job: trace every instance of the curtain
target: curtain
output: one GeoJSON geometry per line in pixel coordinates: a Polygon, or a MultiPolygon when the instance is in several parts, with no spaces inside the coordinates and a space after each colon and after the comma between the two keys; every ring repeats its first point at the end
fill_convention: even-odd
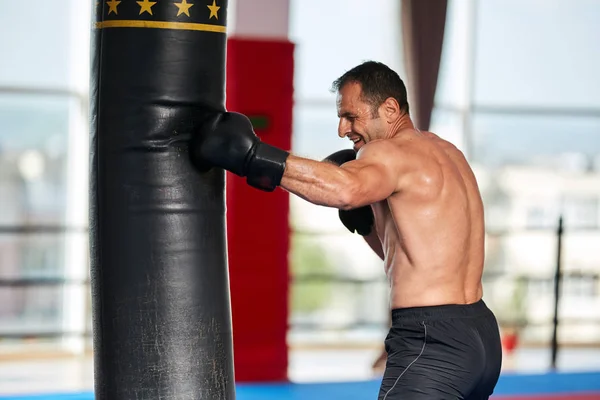
{"type": "Polygon", "coordinates": [[[447,0],[402,0],[401,7],[401,18],[406,72],[407,76],[406,82],[409,95],[411,115],[416,128],[423,130],[429,130],[436,89],[443,42],[447,7],[447,0]]]}

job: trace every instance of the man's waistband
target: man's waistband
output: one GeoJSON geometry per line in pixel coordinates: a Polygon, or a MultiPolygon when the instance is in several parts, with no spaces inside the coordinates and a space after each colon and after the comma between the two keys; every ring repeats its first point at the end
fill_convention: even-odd
{"type": "Polygon", "coordinates": [[[449,318],[453,318],[474,317],[490,313],[489,309],[482,299],[472,304],[451,304],[431,306],[416,307],[398,308],[392,310],[392,322],[395,323],[404,320],[411,320],[415,319],[426,320],[431,320],[449,318]]]}

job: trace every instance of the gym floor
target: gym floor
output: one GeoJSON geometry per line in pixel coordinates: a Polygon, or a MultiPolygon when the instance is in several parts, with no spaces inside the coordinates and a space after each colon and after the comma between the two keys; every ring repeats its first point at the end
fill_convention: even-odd
{"type": "MultiPolygon", "coordinates": [[[[552,400],[600,400],[600,373],[586,373],[570,374],[559,374],[527,375],[512,376],[504,375],[499,382],[494,399],[515,400],[540,400],[545,399],[552,400]]],[[[241,384],[237,386],[237,400],[301,400],[336,399],[355,400],[376,399],[379,385],[377,380],[360,382],[297,384],[256,385],[241,384]]],[[[0,397],[3,400],[92,400],[94,396],[91,392],[82,392],[78,393],[52,394],[41,394],[25,396],[16,396],[0,397]]]]}
{"type": "MultiPolygon", "coordinates": [[[[236,400],[311,400],[328,399],[361,400],[376,399],[379,387],[379,380],[370,374],[369,365],[375,354],[371,351],[343,351],[291,352],[290,357],[290,378],[296,383],[284,384],[237,384],[236,391],[236,400]]],[[[532,350],[524,349],[516,353],[515,370],[504,371],[496,388],[494,399],[502,400],[600,400],[600,349],[566,349],[559,358],[559,372],[547,373],[547,352],[542,349],[532,350]]],[[[53,359],[30,361],[0,361],[0,400],[93,400],[93,374],[91,357],[76,359],[53,359]]]]}

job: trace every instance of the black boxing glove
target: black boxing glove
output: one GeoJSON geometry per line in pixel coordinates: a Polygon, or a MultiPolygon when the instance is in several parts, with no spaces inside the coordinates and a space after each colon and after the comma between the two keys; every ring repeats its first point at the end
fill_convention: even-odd
{"type": "Polygon", "coordinates": [[[243,114],[232,112],[219,112],[209,116],[204,122],[194,133],[190,142],[190,156],[193,164],[200,170],[205,170],[214,167],[222,168],[241,177],[246,177],[249,185],[264,191],[272,191],[279,185],[285,169],[285,163],[290,153],[262,142],[255,134],[251,121],[243,114]]]}
{"type": "MultiPolygon", "coordinates": [[[[339,217],[344,226],[352,233],[357,233],[363,236],[369,235],[372,231],[374,224],[374,217],[372,209],[369,205],[350,210],[338,210],[339,217]]],[[[339,166],[345,163],[356,159],[356,152],[351,149],[345,149],[334,153],[325,158],[323,161],[333,163],[339,166]]]]}

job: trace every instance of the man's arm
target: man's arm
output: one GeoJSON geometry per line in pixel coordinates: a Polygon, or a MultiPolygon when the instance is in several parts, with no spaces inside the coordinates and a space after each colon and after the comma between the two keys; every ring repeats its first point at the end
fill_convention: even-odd
{"type": "Polygon", "coordinates": [[[398,163],[398,157],[390,153],[389,146],[381,142],[373,142],[364,146],[356,160],[347,162],[340,167],[330,163],[311,160],[290,155],[286,161],[285,171],[280,184],[282,188],[314,204],[346,210],[372,204],[385,199],[397,190],[399,168],[398,163]]]}
{"type": "Polygon", "coordinates": [[[242,114],[231,112],[209,114],[193,132],[189,145],[191,161],[198,170],[205,171],[213,167],[220,167],[242,177],[246,177],[249,185],[265,191],[272,191],[279,186],[315,204],[347,210],[375,203],[388,197],[398,189],[399,177],[405,173],[411,165],[386,141],[375,141],[364,146],[359,152],[357,160],[346,163],[341,167],[325,162],[321,162],[293,156],[286,151],[261,141],[254,132],[250,120],[242,114]]]}

